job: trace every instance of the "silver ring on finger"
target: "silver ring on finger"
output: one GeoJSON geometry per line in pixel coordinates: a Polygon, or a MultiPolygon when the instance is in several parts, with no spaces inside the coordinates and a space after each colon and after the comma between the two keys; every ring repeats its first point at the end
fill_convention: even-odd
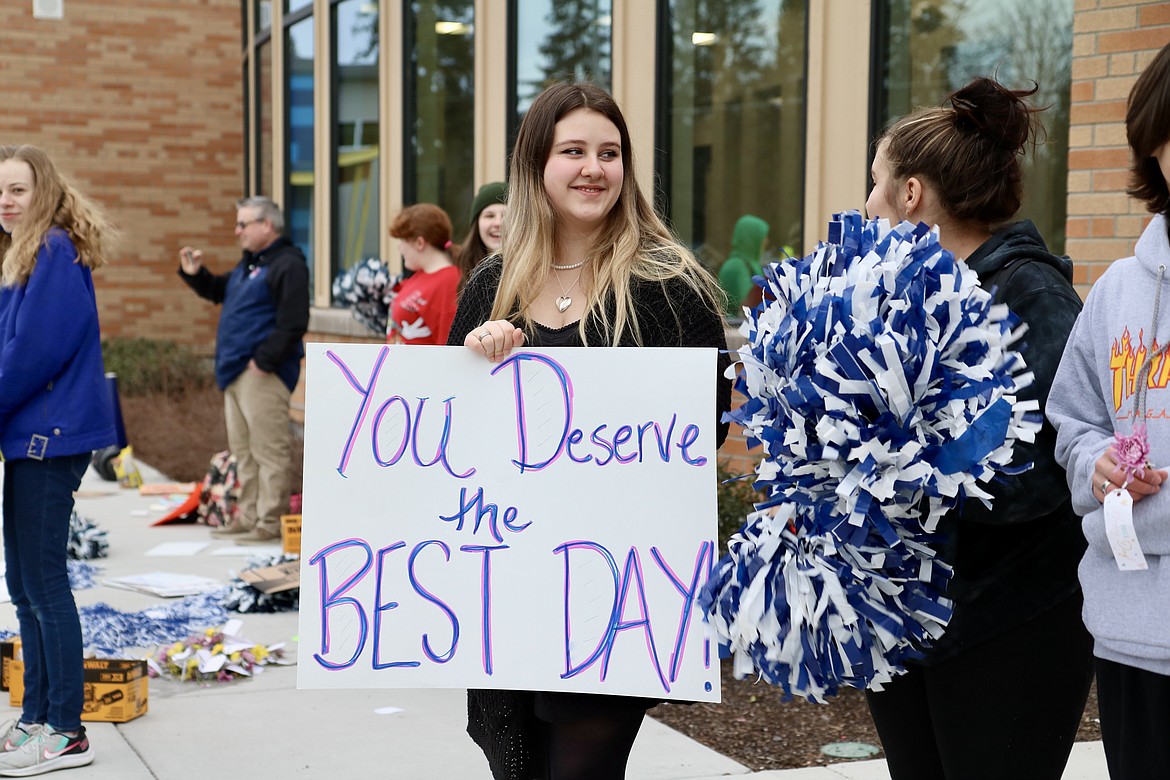
{"type": "Polygon", "coordinates": [[[1107,494],[1113,486],[1110,480],[1106,479],[1102,481],[1100,488],[1103,494],[1107,494]]]}
{"type": "Polygon", "coordinates": [[[488,331],[485,331],[478,334],[477,335],[478,340],[481,342],[492,334],[488,331]]]}

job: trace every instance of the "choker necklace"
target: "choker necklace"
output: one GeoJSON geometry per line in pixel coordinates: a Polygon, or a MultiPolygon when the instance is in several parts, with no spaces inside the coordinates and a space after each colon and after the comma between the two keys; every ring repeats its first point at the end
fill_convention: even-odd
{"type": "MultiPolygon", "coordinates": [[[[555,303],[556,307],[560,313],[564,313],[572,304],[573,301],[569,294],[577,285],[581,277],[580,272],[567,291],[563,286],[558,275],[554,275],[562,292],[562,296],[556,298],[555,303]]],[[[580,267],[584,263],[580,263],[573,266],[568,267],[573,268],[580,267]]],[[[554,264],[553,269],[558,268],[554,264]]]]}
{"type": "Polygon", "coordinates": [[[562,265],[552,264],[552,268],[557,271],[573,270],[582,267],[587,261],[583,260],[573,264],[562,265]]]}

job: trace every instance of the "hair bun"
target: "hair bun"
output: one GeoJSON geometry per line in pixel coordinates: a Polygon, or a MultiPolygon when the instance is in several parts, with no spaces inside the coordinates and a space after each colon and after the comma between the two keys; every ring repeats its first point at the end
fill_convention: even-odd
{"type": "Polygon", "coordinates": [[[1021,151],[1035,131],[1034,124],[1036,110],[1023,100],[1039,91],[1035,82],[1032,89],[1024,91],[1009,90],[995,80],[985,77],[978,77],[952,94],[948,99],[954,111],[955,128],[961,131],[978,134],[998,147],[1016,152],[1021,151]]]}

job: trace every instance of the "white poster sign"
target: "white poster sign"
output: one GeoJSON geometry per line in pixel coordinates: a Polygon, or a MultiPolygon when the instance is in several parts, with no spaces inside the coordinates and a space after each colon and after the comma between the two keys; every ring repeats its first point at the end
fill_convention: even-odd
{"type": "Polygon", "coordinates": [[[575,691],[689,700],[719,701],[719,663],[695,600],[716,559],[715,349],[555,349],[515,352],[504,362],[494,365],[460,347],[308,344],[298,686],[303,688],[458,687],[575,691]]]}

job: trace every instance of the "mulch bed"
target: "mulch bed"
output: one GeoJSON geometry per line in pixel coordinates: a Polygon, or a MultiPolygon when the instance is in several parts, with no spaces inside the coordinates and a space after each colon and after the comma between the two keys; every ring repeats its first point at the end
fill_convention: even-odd
{"type": "MultiPolygon", "coordinates": [[[[228,449],[222,392],[212,386],[187,390],[177,394],[155,394],[121,397],[121,404],[128,440],[137,458],[153,467],[170,479],[185,482],[202,480],[207,473],[211,456],[228,449]]],[[[300,493],[302,482],[303,441],[294,435],[292,458],[292,492],[300,493]]]]}
{"type": "MultiPolygon", "coordinates": [[[[858,742],[881,747],[862,692],[847,688],[823,705],[800,700],[783,701],[780,690],[765,683],[732,678],[730,661],[724,661],[721,668],[722,702],[718,704],[663,704],[648,712],[654,718],[722,754],[756,771],[820,766],[844,761],[821,752],[823,747],[832,743],[858,742]]],[[[1101,740],[1095,688],[1091,692],[1076,741],[1101,740]]],[[[884,754],[879,753],[869,758],[880,758],[884,754]]]]}

